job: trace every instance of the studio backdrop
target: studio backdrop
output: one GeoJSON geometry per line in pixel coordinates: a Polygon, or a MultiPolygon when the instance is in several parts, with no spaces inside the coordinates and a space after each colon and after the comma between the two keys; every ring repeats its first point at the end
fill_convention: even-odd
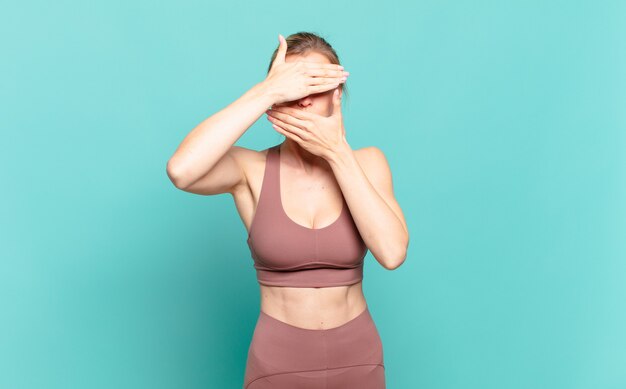
{"type": "MultiPolygon", "coordinates": [[[[165,165],[189,130],[263,80],[279,36],[307,30],[321,35],[334,47],[350,76],[343,111],[348,143],[354,149],[375,145],[385,153],[393,174],[394,191],[408,223],[410,242],[407,258],[400,268],[386,271],[369,253],[365,259],[364,292],[383,341],[387,382],[389,389],[617,389],[626,387],[626,77],[626,4],[621,1],[407,1],[375,2],[37,1],[4,3],[0,17],[0,164],[0,389],[160,389],[241,388],[246,355],[259,309],[259,291],[243,225],[230,195],[202,196],[180,191],[168,179],[165,165]]],[[[259,151],[284,140],[262,116],[236,143],[259,151]]]]}

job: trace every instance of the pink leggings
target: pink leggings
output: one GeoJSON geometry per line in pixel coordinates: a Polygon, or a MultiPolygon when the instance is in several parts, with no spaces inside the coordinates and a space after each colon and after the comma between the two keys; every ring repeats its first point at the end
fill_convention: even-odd
{"type": "Polygon", "coordinates": [[[340,389],[385,389],[385,378],[382,342],[368,307],[358,316],[337,327],[316,330],[297,327],[279,320],[261,311],[256,325],[248,352],[243,389],[340,389]]]}

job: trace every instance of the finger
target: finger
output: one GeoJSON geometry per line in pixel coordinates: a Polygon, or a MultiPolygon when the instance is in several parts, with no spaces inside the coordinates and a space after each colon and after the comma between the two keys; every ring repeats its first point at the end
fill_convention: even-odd
{"type": "Polygon", "coordinates": [[[304,111],[304,110],[287,107],[277,107],[268,112],[273,113],[284,113],[303,121],[310,120],[314,119],[316,115],[310,112],[304,111]]]}
{"type": "Polygon", "coordinates": [[[273,124],[272,127],[278,132],[284,135],[284,136],[293,140],[299,144],[303,144],[304,140],[295,134],[292,133],[278,126],[273,124]]]}
{"type": "Polygon", "coordinates": [[[308,135],[306,129],[298,127],[297,125],[293,125],[279,119],[273,118],[272,118],[268,116],[268,118],[273,125],[277,125],[286,130],[297,135],[302,139],[306,139],[308,135]]]}
{"type": "Polygon", "coordinates": [[[285,61],[285,57],[287,49],[287,43],[283,36],[279,33],[279,47],[274,61],[272,66],[274,66],[274,64],[284,63],[285,61]]]}
{"type": "Polygon", "coordinates": [[[347,71],[339,69],[317,68],[308,68],[303,72],[307,75],[314,77],[331,77],[340,78],[345,76],[347,77],[350,73],[347,71]]]}
{"type": "Polygon", "coordinates": [[[337,64],[331,64],[315,62],[306,61],[302,61],[307,69],[323,69],[338,70],[342,70],[345,68],[341,65],[337,64]]]}
{"type": "Polygon", "coordinates": [[[310,85],[337,84],[344,83],[347,79],[347,75],[342,77],[317,77],[309,78],[307,84],[310,85]]]}
{"type": "Polygon", "coordinates": [[[277,112],[273,110],[268,114],[268,118],[271,122],[275,123],[277,120],[288,125],[292,125],[301,128],[306,128],[306,123],[302,120],[282,112],[277,112]]]}
{"type": "Polygon", "coordinates": [[[332,89],[338,87],[340,83],[329,83],[327,84],[313,85],[308,87],[308,94],[312,94],[324,92],[332,89]]]}

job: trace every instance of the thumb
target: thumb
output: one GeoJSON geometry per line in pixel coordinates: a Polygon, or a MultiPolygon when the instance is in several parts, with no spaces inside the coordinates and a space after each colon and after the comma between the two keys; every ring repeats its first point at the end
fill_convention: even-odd
{"type": "Polygon", "coordinates": [[[338,86],[333,93],[333,97],[332,102],[333,100],[333,111],[332,115],[335,116],[341,116],[341,94],[338,86]]]}
{"type": "Polygon", "coordinates": [[[287,43],[284,37],[280,34],[279,35],[279,46],[276,57],[274,61],[275,64],[282,63],[284,63],[287,50],[287,43]]]}

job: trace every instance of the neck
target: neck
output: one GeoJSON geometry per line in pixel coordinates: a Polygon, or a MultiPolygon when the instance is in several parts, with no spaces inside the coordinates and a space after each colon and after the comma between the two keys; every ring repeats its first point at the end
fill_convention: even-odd
{"type": "Polygon", "coordinates": [[[317,168],[325,169],[328,164],[325,159],[307,151],[296,142],[288,138],[286,138],[284,142],[279,146],[282,154],[287,154],[289,159],[291,159],[293,164],[306,171],[309,172],[317,168]]]}

